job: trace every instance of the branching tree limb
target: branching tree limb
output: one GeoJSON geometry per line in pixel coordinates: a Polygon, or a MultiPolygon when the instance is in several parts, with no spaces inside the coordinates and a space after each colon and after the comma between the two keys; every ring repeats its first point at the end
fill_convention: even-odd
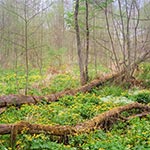
{"type": "Polygon", "coordinates": [[[137,103],[133,103],[125,106],[117,107],[112,109],[108,111],[98,115],[93,118],[82,123],[78,124],[74,126],[64,125],[66,126],[56,125],[45,125],[35,124],[31,124],[27,122],[22,122],[14,124],[1,124],[0,127],[0,134],[2,135],[7,134],[11,134],[11,141],[12,145],[14,145],[16,138],[17,134],[22,134],[20,133],[24,130],[27,132],[25,133],[34,134],[44,133],[57,136],[67,136],[71,135],[73,136],[78,134],[87,133],[88,133],[95,130],[96,129],[101,129],[99,128],[106,130],[110,128],[120,117],[121,113],[125,111],[129,111],[133,109],[135,109],[139,110],[143,112],[142,115],[134,115],[127,118],[125,118],[125,120],[129,120],[131,118],[135,117],[139,117],[147,115],[150,111],[150,106],[148,106],[141,104],[137,103]]]}

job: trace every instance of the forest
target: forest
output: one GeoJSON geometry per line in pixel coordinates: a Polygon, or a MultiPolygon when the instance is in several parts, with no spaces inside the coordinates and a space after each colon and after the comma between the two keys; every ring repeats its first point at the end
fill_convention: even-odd
{"type": "Polygon", "coordinates": [[[150,47],[150,0],[0,0],[0,150],[150,150],[150,47]]]}

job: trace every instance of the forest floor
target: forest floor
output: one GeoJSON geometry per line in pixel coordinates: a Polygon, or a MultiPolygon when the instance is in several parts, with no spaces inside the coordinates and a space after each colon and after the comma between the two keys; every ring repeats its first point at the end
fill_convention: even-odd
{"type": "MultiPolygon", "coordinates": [[[[146,73],[147,78],[143,80],[145,87],[146,88],[134,86],[130,89],[124,88],[118,85],[115,85],[108,83],[102,86],[94,88],[89,92],[85,93],[78,93],[74,96],[68,95],[61,97],[58,102],[54,102],[47,104],[43,99],[39,104],[33,105],[34,104],[29,105],[25,104],[19,107],[11,106],[1,111],[0,118],[0,124],[16,124],[23,121],[27,122],[31,124],[35,124],[57,126],[74,126],[77,124],[81,124],[89,120],[98,115],[119,107],[129,105],[135,102],[140,102],[145,103],[150,107],[150,94],[149,85],[150,77],[146,71],[141,71],[140,75],[136,75],[140,78],[146,77],[143,73],[146,73]]],[[[117,123],[112,124],[110,128],[105,130],[101,129],[96,129],[87,133],[72,135],[67,136],[67,140],[65,135],[59,137],[54,135],[41,133],[39,134],[27,134],[28,129],[24,128],[21,132],[16,138],[13,148],[17,150],[39,150],[43,149],[52,150],[99,150],[134,150],[139,149],[141,150],[150,149],[150,137],[149,133],[150,127],[150,114],[143,117],[133,117],[128,120],[124,121],[121,119],[117,120],[117,123]]],[[[80,85],[79,84],[77,77],[71,74],[66,72],[55,75],[51,78],[51,82],[44,84],[43,80],[36,69],[35,71],[30,72],[29,81],[30,79],[30,85],[29,94],[34,95],[44,95],[59,92],[65,89],[76,88],[80,85]],[[38,82],[38,85],[34,84],[38,82]]],[[[23,92],[23,88],[25,84],[25,80],[23,72],[19,72],[16,81],[16,74],[12,71],[1,71],[2,78],[0,80],[0,91],[1,95],[16,94],[23,92]]],[[[12,150],[12,141],[9,134],[7,135],[0,135],[0,150],[12,150]]],[[[138,113],[136,112],[140,110],[133,109],[128,112],[126,111],[122,113],[123,117],[128,117],[138,113]]]]}

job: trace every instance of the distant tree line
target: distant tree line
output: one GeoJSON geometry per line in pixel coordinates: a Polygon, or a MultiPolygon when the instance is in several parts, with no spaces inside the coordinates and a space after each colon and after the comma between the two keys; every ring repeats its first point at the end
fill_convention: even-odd
{"type": "Polygon", "coordinates": [[[41,75],[43,72],[43,67],[48,66],[58,66],[67,65],[72,66],[78,64],[80,69],[80,80],[82,85],[86,83],[89,79],[88,68],[88,64],[93,64],[96,74],[98,65],[101,64],[115,71],[120,71],[124,69],[127,71],[127,79],[132,75],[137,64],[145,60],[150,57],[150,13],[149,11],[150,7],[150,0],[114,0],[116,1],[108,0],[101,1],[93,0],[78,0],[74,1],[62,0],[19,0],[21,1],[13,0],[1,0],[0,5],[0,68],[9,68],[13,69],[17,72],[21,67],[25,69],[26,75],[26,82],[25,93],[27,96],[28,82],[28,75],[29,71],[32,67],[39,68],[41,75]]]}

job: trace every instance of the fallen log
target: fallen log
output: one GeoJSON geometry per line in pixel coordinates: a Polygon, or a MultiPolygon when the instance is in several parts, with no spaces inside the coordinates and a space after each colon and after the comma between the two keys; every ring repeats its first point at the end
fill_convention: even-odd
{"type": "MultiPolygon", "coordinates": [[[[12,106],[10,105],[21,106],[23,104],[35,104],[42,101],[44,98],[44,101],[49,102],[57,101],[57,100],[65,95],[74,95],[78,93],[79,92],[83,92],[83,93],[91,91],[92,88],[97,87],[104,84],[105,83],[111,81],[113,81],[119,77],[121,77],[121,78],[126,75],[127,72],[129,71],[128,68],[125,69],[117,73],[108,75],[108,76],[96,79],[85,85],[77,89],[68,90],[45,96],[34,96],[16,95],[12,94],[8,95],[0,96],[0,108],[3,107],[12,106]]],[[[135,70],[136,66],[138,65],[146,59],[149,58],[150,50],[147,51],[147,52],[142,55],[139,59],[130,66],[130,71],[133,70],[135,70]]]]}
{"type": "Polygon", "coordinates": [[[123,74],[120,72],[115,74],[109,75],[107,76],[102,78],[96,79],[85,85],[79,88],[75,89],[68,90],[64,91],[49,95],[43,96],[34,96],[28,95],[30,96],[20,95],[15,95],[13,94],[0,96],[0,108],[4,107],[13,106],[11,105],[17,106],[21,106],[23,104],[35,104],[41,102],[43,100],[47,102],[52,102],[56,101],[60,98],[66,95],[74,95],[78,93],[79,92],[83,92],[83,93],[91,91],[94,87],[97,87],[104,84],[105,83],[109,81],[113,81],[113,80],[123,74]]]}
{"type": "MultiPolygon", "coordinates": [[[[150,111],[150,106],[145,105],[137,103],[134,103],[123,106],[114,108],[108,111],[98,115],[93,118],[82,123],[78,124],[74,126],[64,125],[66,126],[56,125],[45,125],[35,124],[31,124],[27,122],[22,122],[24,121],[14,124],[0,124],[0,134],[2,135],[7,134],[11,134],[11,141],[13,144],[16,139],[17,134],[21,134],[22,131],[26,130],[26,133],[33,134],[45,133],[48,134],[58,136],[67,136],[71,135],[73,136],[78,134],[87,133],[88,133],[95,130],[96,129],[109,129],[120,117],[122,112],[127,111],[129,111],[133,109],[137,109],[141,112],[142,111],[144,115],[148,114],[150,111]]],[[[130,117],[127,117],[125,121],[126,121],[133,117],[130,117]]],[[[134,117],[138,117],[140,115],[135,115],[134,113],[133,118],[134,117]]]]}

